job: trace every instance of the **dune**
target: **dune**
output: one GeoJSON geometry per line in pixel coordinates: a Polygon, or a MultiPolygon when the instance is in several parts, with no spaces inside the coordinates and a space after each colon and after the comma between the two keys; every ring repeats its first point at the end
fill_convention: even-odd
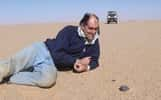
{"type": "MultiPolygon", "coordinates": [[[[160,100],[161,98],[161,40],[161,21],[133,21],[131,22],[127,22],[116,24],[107,24],[101,23],[100,26],[101,30],[100,41],[101,46],[100,67],[92,71],[79,74],[72,73],[72,71],[62,72],[58,72],[58,77],[56,85],[48,89],[44,89],[36,87],[27,86],[11,84],[4,84],[6,83],[0,85],[0,100],[160,100]],[[119,90],[120,85],[124,85],[128,86],[129,90],[124,92],[119,90]]],[[[76,23],[46,23],[44,24],[28,24],[6,25],[0,25],[0,59],[5,58],[15,53],[25,47],[37,41],[43,41],[47,38],[51,38],[55,37],[58,31],[66,25],[76,25],[76,23]]]]}

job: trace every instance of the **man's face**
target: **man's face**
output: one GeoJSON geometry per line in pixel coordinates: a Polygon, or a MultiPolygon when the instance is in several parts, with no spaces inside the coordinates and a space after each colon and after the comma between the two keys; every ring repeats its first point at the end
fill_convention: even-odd
{"type": "Polygon", "coordinates": [[[99,23],[97,19],[95,17],[91,16],[91,17],[87,23],[88,24],[83,27],[84,34],[85,32],[86,38],[89,40],[87,41],[92,41],[93,40],[96,33],[98,31],[99,23]]]}

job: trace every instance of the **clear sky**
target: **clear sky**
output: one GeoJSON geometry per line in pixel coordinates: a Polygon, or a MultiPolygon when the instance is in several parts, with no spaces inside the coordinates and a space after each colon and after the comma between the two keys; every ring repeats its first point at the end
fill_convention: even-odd
{"type": "Polygon", "coordinates": [[[131,20],[140,19],[138,20],[147,19],[161,19],[161,0],[0,0],[0,24],[25,23],[45,22],[49,22],[72,21],[79,21],[85,12],[90,12],[95,13],[99,16],[102,21],[105,21],[108,9],[109,10],[116,10],[118,13],[120,20],[131,20]]]}

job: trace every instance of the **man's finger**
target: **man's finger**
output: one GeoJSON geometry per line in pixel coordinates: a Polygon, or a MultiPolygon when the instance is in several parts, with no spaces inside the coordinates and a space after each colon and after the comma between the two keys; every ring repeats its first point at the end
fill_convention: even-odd
{"type": "Polygon", "coordinates": [[[91,56],[87,57],[85,58],[91,59],[91,56]]]}

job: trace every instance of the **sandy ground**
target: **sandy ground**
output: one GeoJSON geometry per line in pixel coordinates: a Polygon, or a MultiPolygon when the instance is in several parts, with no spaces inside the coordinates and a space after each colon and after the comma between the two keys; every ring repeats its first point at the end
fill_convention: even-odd
{"type": "MultiPolygon", "coordinates": [[[[93,71],[86,73],[79,74],[75,74],[70,71],[66,72],[58,72],[58,77],[56,85],[48,89],[44,89],[36,87],[8,84],[0,84],[0,100],[161,100],[161,21],[146,21],[138,22],[132,21],[134,22],[129,22],[117,24],[111,24],[109,25],[101,23],[101,37],[100,35],[101,48],[100,67],[93,71]],[[118,88],[122,85],[127,85],[130,89],[125,92],[121,92],[118,88]]],[[[55,23],[53,24],[39,24],[17,25],[0,25],[0,57],[1,59],[13,54],[18,51],[22,48],[36,41],[40,41],[44,40],[48,37],[55,37],[58,31],[64,26],[69,23],[55,23]]]]}

